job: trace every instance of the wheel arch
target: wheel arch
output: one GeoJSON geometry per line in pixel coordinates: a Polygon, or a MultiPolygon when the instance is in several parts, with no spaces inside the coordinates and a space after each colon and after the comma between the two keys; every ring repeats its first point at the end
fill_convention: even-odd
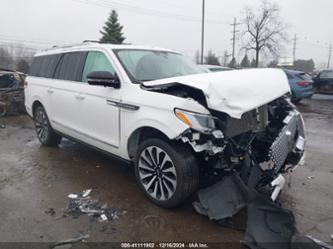
{"type": "Polygon", "coordinates": [[[34,116],[34,113],[37,107],[40,106],[44,107],[40,100],[36,99],[38,100],[34,100],[32,106],[32,116],[34,116]]]}
{"type": "Polygon", "coordinates": [[[128,155],[131,160],[133,159],[141,141],[145,139],[154,137],[156,138],[160,138],[166,141],[172,140],[165,133],[160,130],[159,129],[148,126],[144,126],[139,128],[138,128],[134,131],[133,131],[129,137],[127,144],[127,149],[128,155]]]}

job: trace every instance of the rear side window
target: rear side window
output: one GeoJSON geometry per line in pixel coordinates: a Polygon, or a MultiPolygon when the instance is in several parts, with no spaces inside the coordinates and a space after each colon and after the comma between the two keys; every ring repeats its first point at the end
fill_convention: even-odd
{"type": "Polygon", "coordinates": [[[108,59],[104,53],[96,51],[92,51],[94,52],[89,52],[87,57],[82,76],[82,82],[87,82],[87,78],[88,74],[94,71],[107,71],[115,75],[115,71],[111,63],[108,59]]]}
{"type": "Polygon", "coordinates": [[[298,77],[303,80],[311,80],[311,76],[305,73],[301,73],[297,75],[299,76],[298,77]]]}
{"type": "Polygon", "coordinates": [[[67,53],[63,55],[58,65],[55,73],[54,78],[59,79],[73,81],[81,81],[81,78],[85,61],[87,54],[87,52],[73,52],[71,53],[67,53]]]}
{"type": "Polygon", "coordinates": [[[30,75],[39,77],[52,78],[55,71],[57,65],[61,56],[60,54],[55,54],[57,55],[51,55],[36,57],[34,58],[30,72],[30,75]]]}
{"type": "Polygon", "coordinates": [[[18,88],[20,85],[21,81],[19,77],[19,75],[9,74],[0,74],[0,88],[18,88]]]}

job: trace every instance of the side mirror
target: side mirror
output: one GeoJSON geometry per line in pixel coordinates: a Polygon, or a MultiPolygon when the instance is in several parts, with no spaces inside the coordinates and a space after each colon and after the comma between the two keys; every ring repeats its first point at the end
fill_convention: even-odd
{"type": "Polygon", "coordinates": [[[107,71],[94,71],[90,73],[89,73],[87,77],[88,81],[88,84],[92,85],[109,87],[118,88],[120,87],[120,82],[117,76],[107,71]]]}

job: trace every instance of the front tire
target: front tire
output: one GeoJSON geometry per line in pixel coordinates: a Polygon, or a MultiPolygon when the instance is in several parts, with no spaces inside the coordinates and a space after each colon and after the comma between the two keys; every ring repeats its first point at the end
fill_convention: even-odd
{"type": "Polygon", "coordinates": [[[199,178],[199,172],[197,163],[192,151],[187,147],[185,145],[174,142],[166,142],[159,138],[149,138],[140,145],[135,158],[135,173],[137,181],[139,185],[145,194],[151,201],[159,206],[166,208],[172,208],[179,205],[197,189],[199,178]]]}
{"type": "Polygon", "coordinates": [[[51,126],[45,110],[42,106],[37,106],[34,112],[33,118],[37,135],[37,136],[39,140],[43,145],[50,146],[57,146],[61,141],[61,136],[54,132],[54,131],[51,126]]]}

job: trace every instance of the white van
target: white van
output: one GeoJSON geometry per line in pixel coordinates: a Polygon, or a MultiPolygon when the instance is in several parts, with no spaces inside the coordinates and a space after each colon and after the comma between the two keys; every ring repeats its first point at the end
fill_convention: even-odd
{"type": "Polygon", "coordinates": [[[118,45],[91,43],[84,43],[76,46],[56,48],[37,54],[34,58],[30,74],[27,78],[25,91],[27,112],[34,120],[38,138],[42,144],[51,146],[58,145],[63,137],[75,140],[117,157],[133,162],[138,183],[149,199],[158,205],[169,208],[177,206],[197,189],[200,181],[204,179],[212,184],[231,172],[237,173],[247,185],[256,187],[269,185],[276,179],[282,179],[277,187],[281,189],[283,174],[291,167],[297,166],[303,157],[304,143],[304,129],[301,115],[288,100],[289,84],[283,71],[278,69],[261,69],[237,70],[213,73],[204,73],[201,68],[179,53],[164,49],[126,45],[118,45]]]}

